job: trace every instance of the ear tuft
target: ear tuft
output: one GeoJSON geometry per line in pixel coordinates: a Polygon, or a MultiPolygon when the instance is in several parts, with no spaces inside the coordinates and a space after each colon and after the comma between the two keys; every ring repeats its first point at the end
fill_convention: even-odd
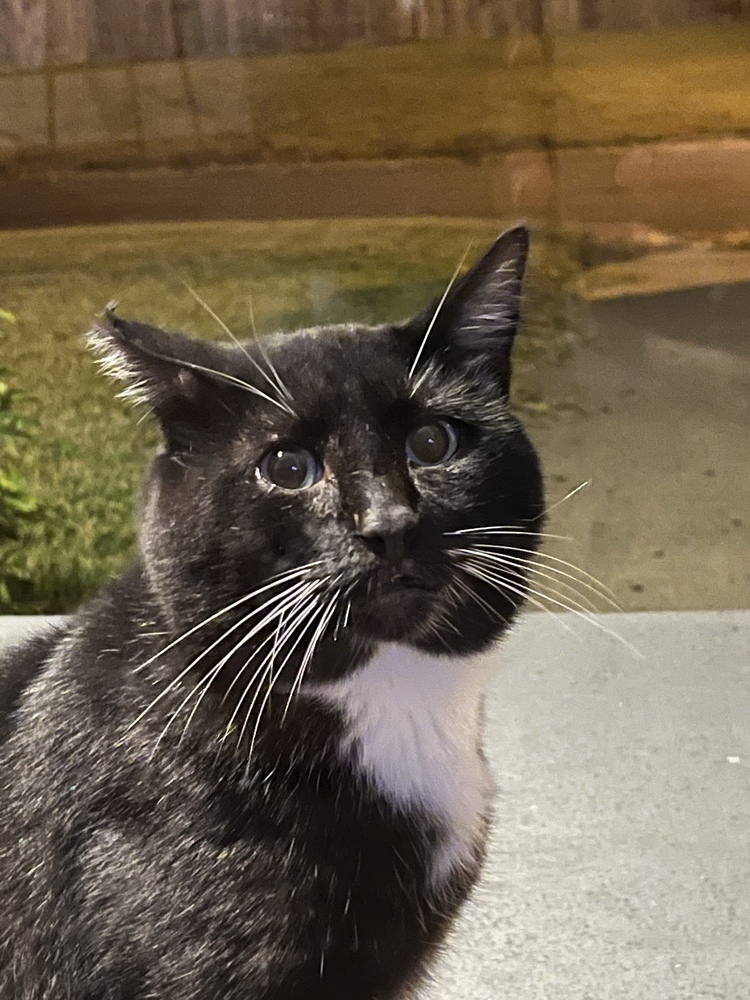
{"type": "Polygon", "coordinates": [[[192,369],[198,368],[210,372],[217,362],[210,354],[213,346],[195,341],[183,334],[166,331],[144,323],[122,319],[115,314],[111,303],[105,310],[102,320],[95,323],[87,336],[88,344],[97,356],[99,365],[107,375],[126,384],[119,397],[147,405],[156,410],[165,405],[181,401],[194,402],[199,394],[198,378],[192,369]]]}
{"type": "Polygon", "coordinates": [[[146,369],[139,363],[137,348],[128,343],[126,332],[127,324],[114,315],[113,308],[116,303],[110,303],[105,310],[103,320],[96,322],[86,336],[87,344],[97,357],[97,362],[104,374],[126,384],[118,396],[139,404],[152,405],[155,401],[156,386],[147,376],[146,369]]]}
{"type": "Polygon", "coordinates": [[[110,304],[88,334],[88,342],[104,372],[125,385],[118,396],[147,406],[157,419],[169,448],[191,449],[203,442],[215,442],[230,420],[236,419],[233,406],[233,382],[243,383],[222,370],[228,358],[220,345],[194,340],[182,333],[166,331],[150,325],[117,317],[110,304]]]}

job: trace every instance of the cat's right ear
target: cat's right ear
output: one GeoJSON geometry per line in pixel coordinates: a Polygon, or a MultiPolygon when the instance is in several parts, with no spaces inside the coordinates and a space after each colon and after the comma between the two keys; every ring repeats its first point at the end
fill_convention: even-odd
{"type": "Polygon", "coordinates": [[[179,333],[167,331],[144,323],[122,319],[108,306],[101,320],[97,321],[87,335],[88,344],[97,356],[99,365],[106,374],[125,384],[117,396],[148,407],[158,419],[168,443],[185,443],[212,426],[222,411],[226,415],[226,403],[221,405],[218,398],[221,393],[221,358],[215,356],[216,347],[179,333]]]}
{"type": "Polygon", "coordinates": [[[442,359],[448,365],[460,365],[463,361],[479,359],[495,377],[499,390],[504,394],[508,394],[511,371],[511,355],[520,320],[522,285],[529,245],[529,231],[525,225],[518,225],[504,232],[460,279],[451,282],[442,298],[409,325],[418,336],[418,348],[411,367],[410,376],[415,374],[424,360],[429,357],[442,359]]]}

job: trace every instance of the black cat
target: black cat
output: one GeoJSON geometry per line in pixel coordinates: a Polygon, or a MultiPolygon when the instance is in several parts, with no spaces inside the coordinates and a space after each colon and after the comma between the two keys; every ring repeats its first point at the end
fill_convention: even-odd
{"type": "Polygon", "coordinates": [[[481,749],[482,709],[493,645],[507,629],[526,593],[526,566],[537,545],[542,513],[541,476],[534,450],[508,406],[511,350],[518,323],[528,233],[521,227],[506,232],[430,311],[402,325],[322,327],[228,346],[199,341],[108,315],[90,337],[106,369],[153,410],[165,438],[144,486],[139,560],[67,624],[10,652],[0,665],[0,997],[10,1000],[384,1000],[411,995],[481,869],[492,787],[481,749]]]}

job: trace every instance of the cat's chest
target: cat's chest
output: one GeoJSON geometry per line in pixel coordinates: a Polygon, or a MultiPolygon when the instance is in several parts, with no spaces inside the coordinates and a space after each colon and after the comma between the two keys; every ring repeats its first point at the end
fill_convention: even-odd
{"type": "Polygon", "coordinates": [[[482,704],[491,667],[488,657],[449,659],[427,655],[397,644],[384,645],[370,662],[349,677],[329,684],[316,685],[316,693],[341,710],[347,724],[340,750],[360,771],[371,788],[400,813],[422,810],[438,821],[444,833],[430,860],[431,879],[438,884],[458,869],[473,866],[477,845],[483,833],[493,783],[480,750],[482,704]]]}

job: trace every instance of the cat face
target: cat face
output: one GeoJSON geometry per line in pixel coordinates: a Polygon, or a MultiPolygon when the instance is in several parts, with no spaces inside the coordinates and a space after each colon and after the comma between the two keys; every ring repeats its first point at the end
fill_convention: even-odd
{"type": "Polygon", "coordinates": [[[161,423],[166,446],[154,461],[144,492],[141,550],[150,585],[174,627],[183,630],[227,607],[221,621],[232,621],[239,640],[251,633],[277,656],[287,650],[291,661],[315,649],[368,649],[380,641],[397,641],[438,653],[463,653],[483,648],[501,633],[525,594],[525,561],[536,546],[542,510],[541,477],[535,452],[508,405],[511,349],[517,326],[527,235],[520,227],[503,235],[435,307],[407,323],[369,328],[331,325],[227,346],[199,341],[110,315],[90,336],[108,371],[128,383],[123,394],[146,402],[161,423]],[[471,555],[472,544],[488,527],[505,529],[506,585],[498,588],[489,563],[471,555]]]}

